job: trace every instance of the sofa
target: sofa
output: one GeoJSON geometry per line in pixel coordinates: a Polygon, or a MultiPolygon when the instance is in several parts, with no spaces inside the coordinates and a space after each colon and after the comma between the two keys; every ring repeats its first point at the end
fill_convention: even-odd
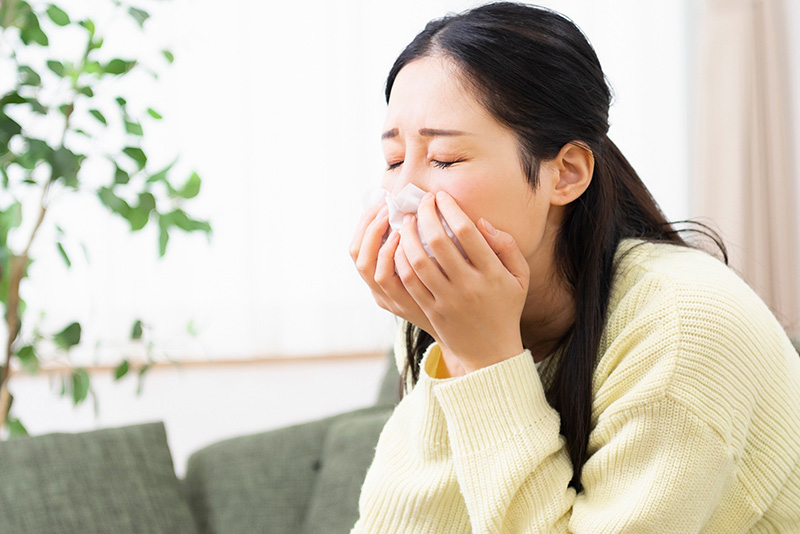
{"type": "Polygon", "coordinates": [[[390,352],[375,405],[308,423],[221,441],[198,450],[189,458],[184,479],[176,477],[163,421],[73,434],[58,433],[0,442],[0,534],[107,534],[122,533],[149,534],[313,534],[348,533],[357,519],[360,488],[373,457],[380,432],[399,400],[399,377],[390,352]]]}

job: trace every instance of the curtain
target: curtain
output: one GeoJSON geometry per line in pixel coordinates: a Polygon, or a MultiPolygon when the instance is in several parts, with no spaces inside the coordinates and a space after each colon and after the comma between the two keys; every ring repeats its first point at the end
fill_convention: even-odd
{"type": "Polygon", "coordinates": [[[793,154],[793,122],[787,5],[784,0],[704,0],[700,19],[696,114],[695,173],[692,190],[692,215],[701,221],[708,217],[719,230],[728,247],[731,265],[762,297],[790,333],[796,335],[800,332],[800,294],[798,290],[798,228],[796,192],[798,173],[793,154]]]}

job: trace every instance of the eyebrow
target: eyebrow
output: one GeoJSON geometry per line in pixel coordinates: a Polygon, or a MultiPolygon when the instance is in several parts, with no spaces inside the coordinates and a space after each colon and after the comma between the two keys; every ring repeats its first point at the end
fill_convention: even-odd
{"type": "MultiPolygon", "coordinates": [[[[452,136],[471,135],[470,133],[457,130],[423,128],[419,130],[419,134],[423,136],[452,136]]],[[[396,137],[399,133],[398,128],[394,128],[385,132],[381,135],[381,139],[388,139],[396,137]]]]}

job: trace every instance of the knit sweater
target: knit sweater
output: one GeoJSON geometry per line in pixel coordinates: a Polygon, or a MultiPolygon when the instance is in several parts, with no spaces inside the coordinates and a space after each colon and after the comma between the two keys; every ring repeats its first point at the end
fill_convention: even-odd
{"type": "MultiPolygon", "coordinates": [[[[573,469],[560,428],[560,414],[549,405],[544,395],[558,361],[553,355],[537,370],[529,351],[460,377],[436,378],[441,350],[435,342],[423,355],[418,383],[403,397],[383,429],[358,499],[360,516],[350,534],[479,533],[770,533],[800,533],[800,358],[773,314],[746,284],[717,259],[699,250],[627,239],[619,245],[607,318],[593,375],[591,422],[587,459],[582,469],[580,494],[568,486],[573,469]]],[[[402,327],[395,348],[398,371],[406,358],[402,327]]]]}

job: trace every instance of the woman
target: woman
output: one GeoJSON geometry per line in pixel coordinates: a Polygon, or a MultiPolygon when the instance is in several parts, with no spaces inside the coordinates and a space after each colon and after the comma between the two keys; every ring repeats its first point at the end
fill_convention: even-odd
{"type": "Polygon", "coordinates": [[[388,166],[382,185],[393,196],[410,183],[427,192],[415,215],[406,215],[400,231],[391,230],[383,202],[364,213],[349,251],[379,305],[405,320],[394,348],[406,393],[384,428],[362,490],[354,533],[625,532],[689,533],[800,532],[800,359],[776,319],[746,284],[715,257],[689,246],[667,221],[633,169],[607,136],[610,96],[598,59],[578,27],[551,10],[500,2],[430,22],[397,59],[386,82],[387,116],[382,141],[388,166]],[[457,244],[447,235],[443,221],[451,228],[457,244]]]}

